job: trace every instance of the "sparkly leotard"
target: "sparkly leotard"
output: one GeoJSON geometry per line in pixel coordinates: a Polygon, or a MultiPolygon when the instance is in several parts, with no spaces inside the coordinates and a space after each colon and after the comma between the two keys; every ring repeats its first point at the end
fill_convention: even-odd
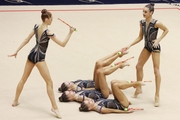
{"type": "Polygon", "coordinates": [[[48,29],[45,30],[42,34],[40,38],[40,40],[38,40],[38,27],[40,27],[36,24],[34,27],[34,29],[36,40],[36,44],[32,50],[30,52],[28,56],[28,60],[35,64],[38,62],[44,61],[45,59],[46,51],[48,47],[49,39],[50,39],[49,36],[54,36],[54,34],[50,35],[47,33],[48,29]]]}
{"type": "Polygon", "coordinates": [[[153,19],[151,20],[148,26],[146,26],[146,20],[144,19],[145,20],[141,20],[140,23],[142,26],[142,28],[145,40],[145,46],[144,48],[148,50],[150,52],[160,52],[161,49],[159,44],[157,48],[155,48],[153,46],[153,40],[156,40],[158,32],[158,28],[156,28],[154,27],[157,21],[158,20],[153,19]]]}
{"type": "Polygon", "coordinates": [[[102,107],[100,108],[104,107],[114,109],[124,110],[125,107],[121,105],[119,101],[115,99],[106,99],[102,98],[98,100],[95,102],[99,102],[98,106],[102,107]]]}
{"type": "Polygon", "coordinates": [[[78,95],[82,95],[92,99],[95,101],[99,99],[104,98],[103,94],[99,91],[97,90],[86,90],[78,92],[81,93],[78,95]]]}
{"type": "Polygon", "coordinates": [[[92,80],[84,80],[78,79],[80,80],[72,81],[75,85],[76,83],[78,87],[76,88],[80,87],[81,90],[76,90],[74,91],[78,91],[77,92],[82,90],[84,88],[94,88],[95,86],[95,82],[92,80]]]}

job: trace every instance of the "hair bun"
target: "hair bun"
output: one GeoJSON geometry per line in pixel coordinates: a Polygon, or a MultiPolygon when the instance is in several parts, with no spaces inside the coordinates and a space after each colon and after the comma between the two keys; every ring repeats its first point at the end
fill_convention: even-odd
{"type": "Polygon", "coordinates": [[[62,92],[62,88],[60,86],[58,89],[59,92],[62,92]]]}
{"type": "Polygon", "coordinates": [[[155,5],[152,1],[150,4],[151,6],[155,6],[155,5]]]}
{"type": "Polygon", "coordinates": [[[40,12],[43,14],[47,13],[47,11],[48,10],[44,9],[40,12]]]}
{"type": "Polygon", "coordinates": [[[82,111],[83,110],[80,106],[79,109],[79,111],[82,111]]]}

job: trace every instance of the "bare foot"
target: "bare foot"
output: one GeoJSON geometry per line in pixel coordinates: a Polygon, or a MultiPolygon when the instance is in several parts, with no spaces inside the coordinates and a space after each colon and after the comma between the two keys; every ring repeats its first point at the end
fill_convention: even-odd
{"type": "Polygon", "coordinates": [[[145,86],[145,83],[142,81],[137,81],[139,87],[140,86],[145,86]]]}
{"type": "Polygon", "coordinates": [[[155,99],[154,105],[155,107],[159,107],[160,103],[159,102],[159,97],[156,96],[155,99]]]}
{"type": "Polygon", "coordinates": [[[53,108],[50,110],[55,113],[57,118],[61,119],[61,117],[58,109],[56,110],[53,108]]]}
{"type": "Polygon", "coordinates": [[[133,97],[132,95],[133,98],[137,98],[138,95],[142,93],[142,89],[138,87],[138,89],[137,87],[135,92],[133,97]]]}
{"type": "Polygon", "coordinates": [[[124,63],[122,63],[120,67],[120,69],[122,69],[126,66],[130,66],[130,64],[126,62],[124,63]]]}
{"type": "Polygon", "coordinates": [[[13,108],[14,107],[19,105],[19,103],[14,101],[12,104],[13,108]]]}

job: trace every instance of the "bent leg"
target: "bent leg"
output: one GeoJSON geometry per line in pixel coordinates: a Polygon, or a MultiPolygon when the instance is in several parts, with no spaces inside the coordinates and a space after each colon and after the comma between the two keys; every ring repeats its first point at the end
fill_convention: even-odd
{"type": "Polygon", "coordinates": [[[157,107],[159,106],[159,94],[160,90],[161,78],[159,67],[160,67],[160,53],[154,53],[153,51],[152,56],[153,63],[155,78],[155,83],[156,87],[155,96],[155,101],[154,106],[157,107]]]}
{"type": "MultiPolygon", "coordinates": [[[[138,62],[136,66],[136,73],[137,81],[142,81],[143,77],[143,67],[145,63],[146,63],[149,58],[151,54],[151,53],[144,48],[141,52],[139,57],[138,62]]],[[[142,90],[141,87],[138,87],[135,91],[135,92],[133,97],[136,98],[141,92],[142,94],[142,90]]]]}
{"type": "Polygon", "coordinates": [[[146,84],[142,83],[143,82],[133,82],[129,83],[128,81],[112,80],[111,83],[111,87],[113,94],[116,99],[118,99],[118,100],[124,107],[128,107],[129,106],[129,102],[127,98],[121,90],[128,89],[126,88],[134,87],[135,88],[146,84]]]}
{"type": "Polygon", "coordinates": [[[18,105],[19,104],[18,101],[20,95],[24,86],[24,85],[26,82],[34,66],[34,64],[28,60],[27,61],[25,65],[24,72],[21,79],[18,84],[16,90],[15,98],[13,104],[12,105],[13,107],[18,105]]]}
{"type": "Polygon", "coordinates": [[[97,79],[95,78],[96,76],[96,70],[98,70],[98,69],[109,65],[119,57],[121,57],[129,52],[125,51],[123,51],[121,55],[120,55],[117,53],[123,50],[119,50],[115,52],[97,61],[96,61],[95,65],[94,70],[93,80],[97,79]]]}

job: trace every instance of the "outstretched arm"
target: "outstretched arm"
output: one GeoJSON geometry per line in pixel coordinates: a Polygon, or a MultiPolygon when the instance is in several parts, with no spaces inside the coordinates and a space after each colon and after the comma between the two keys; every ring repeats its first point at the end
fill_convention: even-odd
{"type": "Polygon", "coordinates": [[[96,111],[103,114],[116,113],[132,113],[133,111],[134,110],[130,110],[126,111],[117,109],[112,109],[103,107],[101,108],[100,108],[97,110],[96,111]]]}
{"type": "Polygon", "coordinates": [[[15,52],[14,54],[8,55],[8,57],[13,57],[14,55],[15,59],[18,53],[30,40],[33,36],[34,34],[34,30],[32,30],[28,36],[21,44],[15,52]]]}
{"type": "MultiPolygon", "coordinates": [[[[62,47],[65,47],[69,40],[72,34],[75,30],[76,29],[72,27],[71,26],[68,34],[64,40],[65,41],[60,41],[60,40],[55,37],[57,36],[54,36],[50,37],[53,41],[62,47]]],[[[49,34],[51,34],[50,32],[49,34]]]]}
{"type": "Polygon", "coordinates": [[[140,42],[143,38],[143,36],[142,25],[140,23],[140,28],[138,37],[128,46],[124,49],[127,50],[132,46],[140,42]]]}

